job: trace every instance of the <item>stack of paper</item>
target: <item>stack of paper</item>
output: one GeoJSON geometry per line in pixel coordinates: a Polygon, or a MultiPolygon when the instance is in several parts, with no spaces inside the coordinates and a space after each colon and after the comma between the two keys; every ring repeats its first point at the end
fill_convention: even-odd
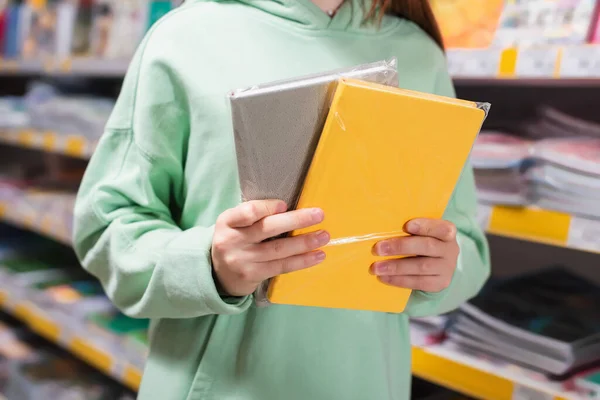
{"type": "Polygon", "coordinates": [[[527,275],[490,283],[478,296],[461,307],[461,311],[448,333],[450,340],[466,348],[481,351],[561,379],[583,367],[600,361],[600,310],[597,305],[600,301],[600,288],[582,277],[575,275],[557,266],[527,275]]]}
{"type": "Polygon", "coordinates": [[[600,139],[580,137],[576,138],[554,139],[541,140],[533,146],[533,155],[538,160],[537,166],[529,172],[529,180],[536,196],[536,204],[543,208],[552,209],[568,213],[600,218],[600,139]]]}
{"type": "Polygon", "coordinates": [[[528,204],[531,200],[529,186],[524,173],[530,154],[531,141],[503,132],[482,132],[477,139],[472,153],[471,162],[474,170],[479,199],[482,203],[510,205],[521,205],[528,204]]]}

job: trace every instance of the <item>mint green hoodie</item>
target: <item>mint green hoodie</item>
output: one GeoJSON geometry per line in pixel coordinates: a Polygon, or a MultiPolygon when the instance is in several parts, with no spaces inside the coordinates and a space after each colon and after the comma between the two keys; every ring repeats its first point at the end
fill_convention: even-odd
{"type": "Polygon", "coordinates": [[[380,28],[362,25],[363,14],[360,0],[347,0],[332,20],[308,0],[268,0],[222,1],[192,0],[157,23],[144,40],[129,69],[119,99],[81,185],[75,212],[74,245],[84,267],[100,279],[113,302],[128,315],[153,319],[149,358],[138,398],[145,400],[308,400],[400,400],[409,398],[411,354],[408,317],[446,313],[477,293],[489,273],[487,244],[475,218],[476,203],[472,171],[466,168],[445,216],[458,226],[461,255],[451,286],[440,294],[414,292],[404,315],[284,306],[256,308],[251,297],[236,299],[219,297],[212,277],[210,250],[214,224],[219,213],[240,203],[240,196],[230,115],[226,93],[236,88],[397,57],[401,87],[452,96],[453,90],[442,51],[413,23],[394,17],[385,17],[380,28]]]}

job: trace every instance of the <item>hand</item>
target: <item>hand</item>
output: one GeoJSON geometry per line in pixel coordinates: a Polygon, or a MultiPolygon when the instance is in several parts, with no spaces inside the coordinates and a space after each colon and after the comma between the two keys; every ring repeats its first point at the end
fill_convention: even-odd
{"type": "Polygon", "coordinates": [[[406,256],[407,258],[387,260],[375,263],[372,268],[372,272],[384,283],[394,286],[433,293],[442,291],[450,285],[457,264],[459,253],[459,248],[456,238],[457,228],[448,221],[432,219],[415,219],[406,224],[405,231],[413,236],[390,239],[377,243],[374,249],[375,253],[380,256],[406,256]]]}
{"type": "Polygon", "coordinates": [[[217,220],[212,246],[212,263],[218,282],[227,294],[234,296],[244,296],[253,293],[260,283],[268,278],[317,265],[325,260],[325,252],[316,250],[329,242],[330,238],[329,233],[321,231],[308,234],[265,241],[266,240],[294,230],[311,227],[323,221],[324,217],[323,211],[319,209],[304,209],[288,212],[285,202],[275,200],[248,202],[226,211],[217,220]]]}

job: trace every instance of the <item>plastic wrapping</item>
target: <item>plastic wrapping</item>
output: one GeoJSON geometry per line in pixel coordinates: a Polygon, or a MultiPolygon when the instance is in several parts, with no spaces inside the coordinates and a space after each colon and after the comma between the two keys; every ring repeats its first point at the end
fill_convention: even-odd
{"type": "MultiPolygon", "coordinates": [[[[362,80],[343,78],[338,81],[324,127],[296,116],[297,108],[302,115],[305,107],[295,107],[295,89],[285,92],[286,107],[281,114],[265,104],[277,104],[282,92],[275,90],[263,98],[263,108],[241,115],[240,108],[234,116],[241,182],[245,200],[252,198],[289,198],[299,208],[319,207],[325,211],[325,222],[309,230],[327,230],[331,236],[331,242],[322,249],[328,254],[325,262],[312,268],[278,276],[263,284],[254,295],[259,306],[271,303],[388,312],[402,312],[411,291],[385,285],[370,273],[371,264],[382,259],[373,255],[373,246],[380,240],[404,235],[403,225],[414,217],[441,218],[490,107],[488,103],[477,103],[409,91],[362,80]],[[278,121],[280,134],[264,139],[260,121],[268,121],[271,129],[273,119],[278,121]],[[304,147],[287,142],[291,127],[303,139],[304,147]],[[296,156],[290,168],[285,162],[293,152],[305,151],[296,156]],[[281,160],[281,164],[273,163],[266,154],[281,160]],[[295,121],[304,121],[304,129],[298,129],[295,121]],[[297,202],[294,197],[298,186],[302,187],[297,202]],[[298,174],[290,181],[288,170],[298,174]],[[288,151],[279,151],[280,145],[288,151]]],[[[306,98],[302,85],[298,90],[300,98],[306,98]]],[[[293,236],[309,232],[304,230],[289,233],[293,236]]]]}
{"type": "Polygon", "coordinates": [[[289,208],[294,207],[305,174],[327,116],[339,77],[351,77],[393,86],[398,86],[396,59],[392,59],[347,69],[262,85],[235,91],[230,97],[240,182],[243,200],[279,199],[285,201],[289,208]]]}

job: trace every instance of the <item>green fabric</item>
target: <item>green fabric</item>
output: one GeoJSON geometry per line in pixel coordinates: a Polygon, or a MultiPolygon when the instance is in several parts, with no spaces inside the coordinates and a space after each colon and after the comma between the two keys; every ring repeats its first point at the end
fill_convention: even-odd
{"type": "Polygon", "coordinates": [[[397,56],[401,87],[453,96],[442,51],[415,24],[392,17],[385,18],[380,28],[362,25],[361,1],[346,2],[332,21],[308,0],[276,0],[218,1],[192,0],[157,23],[143,42],[128,71],[120,97],[82,183],[75,211],[75,247],[84,267],[100,279],[113,302],[128,316],[152,319],[150,354],[139,395],[141,400],[226,399],[247,400],[322,400],[409,399],[410,386],[410,353],[408,317],[435,314],[450,310],[477,293],[489,273],[488,251],[484,235],[477,225],[475,195],[472,170],[465,170],[446,215],[458,226],[461,251],[460,261],[451,286],[440,294],[415,293],[403,315],[280,306],[257,309],[250,298],[221,299],[212,279],[210,249],[214,222],[221,212],[238,204],[240,197],[231,124],[226,94],[233,89],[397,56]]]}

